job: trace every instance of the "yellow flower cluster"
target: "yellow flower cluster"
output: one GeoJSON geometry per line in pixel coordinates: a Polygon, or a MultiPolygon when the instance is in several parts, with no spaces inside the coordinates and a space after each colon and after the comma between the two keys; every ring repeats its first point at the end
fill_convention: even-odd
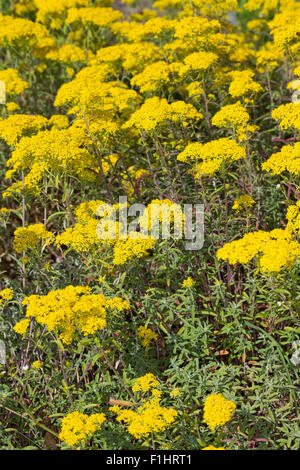
{"type": "Polygon", "coordinates": [[[24,318],[24,319],[19,321],[13,328],[15,332],[23,336],[24,337],[27,331],[28,327],[30,323],[30,319],[28,318],[24,318]]]}
{"type": "Polygon", "coordinates": [[[155,376],[151,373],[147,373],[147,374],[135,380],[132,388],[133,392],[137,392],[141,391],[141,392],[145,393],[152,390],[152,389],[156,389],[159,385],[159,383],[155,376]]]}
{"type": "Polygon", "coordinates": [[[263,91],[262,86],[253,80],[254,73],[250,70],[246,70],[242,71],[233,71],[228,74],[232,80],[229,87],[229,94],[234,97],[240,97],[245,96],[251,94],[255,94],[263,91]]]}
{"type": "Polygon", "coordinates": [[[266,43],[265,47],[256,52],[256,61],[258,68],[259,72],[264,72],[265,70],[269,73],[276,69],[284,60],[284,53],[276,46],[272,43],[266,43]]]}
{"type": "Polygon", "coordinates": [[[42,116],[34,116],[22,114],[15,114],[10,116],[6,119],[0,119],[0,137],[9,145],[16,145],[20,137],[27,134],[31,134],[33,132],[41,129],[48,124],[48,120],[42,116]]]}
{"type": "Polygon", "coordinates": [[[47,245],[51,244],[55,238],[53,233],[46,230],[46,227],[42,224],[33,224],[26,227],[20,227],[14,231],[14,236],[13,247],[16,252],[20,253],[27,250],[31,249],[35,249],[39,243],[41,241],[47,245]]]}
{"type": "Polygon", "coordinates": [[[123,43],[101,48],[97,51],[95,60],[91,60],[91,65],[104,64],[110,64],[110,70],[115,73],[120,72],[122,68],[127,71],[138,74],[138,73],[143,71],[145,67],[153,62],[155,62],[162,57],[161,51],[155,44],[148,42],[137,42],[133,43],[123,43]]]}
{"type": "Polygon", "coordinates": [[[260,10],[261,17],[262,16],[264,16],[275,10],[276,10],[280,3],[280,0],[247,0],[247,1],[244,5],[245,9],[251,12],[256,10],[260,10]]]}
{"type": "Polygon", "coordinates": [[[0,81],[3,81],[5,84],[5,89],[7,94],[12,95],[18,95],[22,93],[29,86],[27,82],[20,78],[18,71],[18,70],[12,68],[8,68],[8,69],[0,71],[0,81]]]}
{"type": "Polygon", "coordinates": [[[144,238],[146,239],[136,237],[136,232],[129,232],[127,239],[123,240],[121,239],[117,241],[114,247],[114,251],[113,264],[118,265],[122,265],[132,259],[140,258],[146,255],[154,246],[156,242],[156,239],[148,238],[144,238]]]}
{"type": "Polygon", "coordinates": [[[59,435],[60,440],[66,442],[69,446],[73,446],[81,443],[92,436],[95,432],[101,429],[101,426],[106,419],[104,413],[96,413],[91,415],[87,415],[79,412],[75,411],[70,413],[63,418],[59,435]]]}
{"type": "Polygon", "coordinates": [[[259,255],[259,264],[261,272],[278,272],[284,268],[291,268],[300,256],[300,245],[297,241],[293,239],[293,233],[291,230],[275,229],[270,232],[260,231],[245,234],[243,238],[226,244],[217,251],[217,259],[228,260],[230,264],[240,263],[245,264],[255,257],[259,255]]]}
{"type": "Polygon", "coordinates": [[[202,450],[206,450],[219,451],[225,450],[225,448],[221,447],[216,447],[212,445],[208,446],[204,448],[202,448],[202,450]]]}
{"type": "Polygon", "coordinates": [[[269,26],[272,34],[274,38],[274,42],[279,48],[285,49],[289,47],[291,48],[298,40],[300,30],[299,13],[300,9],[298,3],[291,0],[287,0],[285,5],[276,13],[272,21],[269,22],[269,26]]]}
{"type": "Polygon", "coordinates": [[[193,286],[195,282],[191,277],[188,277],[188,278],[184,280],[182,284],[184,288],[185,287],[193,287],[193,286]]]}
{"type": "Polygon", "coordinates": [[[13,299],[14,294],[12,289],[8,288],[7,288],[0,291],[0,306],[4,304],[4,303],[13,299]]]}
{"type": "Polygon", "coordinates": [[[151,249],[156,241],[155,239],[148,238],[137,238],[138,232],[131,232],[122,238],[119,238],[118,229],[118,222],[115,226],[114,218],[110,221],[105,221],[105,236],[103,239],[102,228],[99,228],[99,221],[95,216],[102,210],[101,217],[107,217],[113,209],[118,209],[118,204],[114,207],[107,204],[102,201],[95,201],[84,202],[76,209],[75,214],[77,218],[77,222],[73,227],[69,227],[66,231],[56,237],[56,242],[58,246],[64,245],[72,247],[75,251],[84,252],[95,249],[96,253],[103,245],[114,246],[113,259],[113,264],[123,264],[131,258],[138,258],[145,255],[148,249],[151,249]],[[99,229],[101,232],[101,237],[99,237],[99,229]]]}
{"type": "Polygon", "coordinates": [[[55,60],[66,63],[81,62],[86,62],[88,59],[88,54],[83,50],[80,47],[69,44],[65,44],[58,49],[51,50],[47,53],[45,58],[51,60],[55,60]]]}
{"type": "Polygon", "coordinates": [[[8,113],[10,113],[16,111],[20,109],[20,107],[17,103],[13,102],[6,102],[5,106],[8,113]]]}
{"type": "Polygon", "coordinates": [[[287,210],[286,217],[288,221],[286,228],[286,231],[292,235],[299,235],[300,233],[300,201],[299,201],[294,205],[289,206],[287,210]]]}
{"type": "Polygon", "coordinates": [[[84,7],[89,6],[90,0],[53,0],[50,2],[46,0],[34,0],[34,5],[37,9],[37,21],[48,25],[53,29],[59,29],[62,25],[67,13],[69,8],[84,7]]]}
{"type": "MultiPolygon", "coordinates": [[[[113,256],[112,261],[114,265],[122,265],[132,259],[137,259],[146,255],[153,248],[157,241],[154,232],[156,228],[156,220],[161,222],[167,220],[176,227],[182,229],[184,221],[180,206],[167,199],[156,199],[151,201],[147,206],[144,213],[139,218],[139,223],[140,227],[139,231],[133,230],[129,227],[128,233],[123,231],[124,227],[119,225],[115,216],[120,208],[119,204],[109,205],[102,201],[91,201],[81,204],[75,211],[77,222],[55,238],[58,246],[64,245],[70,247],[79,252],[85,252],[93,250],[95,254],[106,247],[113,247],[113,256]],[[96,217],[100,217],[100,221],[96,217]]],[[[141,170],[143,175],[145,170],[141,170]]]]}
{"type": "MultiPolygon", "coordinates": [[[[174,227],[174,232],[177,228],[181,232],[184,222],[184,216],[182,212],[181,208],[179,204],[174,203],[168,199],[153,199],[147,206],[144,212],[139,219],[140,229],[143,239],[144,237],[148,238],[147,234],[150,233],[149,238],[155,235],[156,225],[157,222],[163,222],[162,226],[162,230],[168,228],[164,224],[168,224],[168,220],[174,227]]],[[[131,238],[137,238],[137,236],[133,237],[131,238]]]]}
{"type": "Polygon", "coordinates": [[[247,133],[249,134],[257,129],[257,126],[249,125],[250,116],[246,110],[239,101],[234,104],[225,106],[213,116],[212,120],[212,124],[218,127],[222,127],[229,128],[233,129],[236,133],[239,140],[244,141],[247,137],[247,133]]]}
{"type": "Polygon", "coordinates": [[[0,14],[0,46],[4,46],[7,45],[18,48],[30,48],[36,57],[43,57],[48,50],[54,47],[55,43],[49,32],[44,25],[22,18],[14,18],[11,16],[0,14]]]}
{"type": "Polygon", "coordinates": [[[138,329],[138,336],[141,340],[141,344],[146,348],[150,348],[149,347],[154,339],[154,342],[158,337],[159,336],[155,333],[154,333],[152,329],[144,327],[145,326],[139,326],[138,329]]]}
{"type": "MultiPolygon", "coordinates": [[[[86,136],[84,130],[73,125],[67,129],[58,129],[56,126],[49,130],[43,130],[30,137],[24,137],[16,144],[15,148],[6,164],[12,168],[6,173],[6,178],[11,178],[16,172],[21,170],[28,172],[25,177],[24,182],[24,186],[25,190],[39,192],[40,190],[39,184],[45,172],[50,171],[57,175],[68,171],[80,177],[84,177],[91,180],[95,180],[95,174],[87,169],[95,167],[95,158],[84,145],[86,142],[86,136]]],[[[18,115],[8,117],[7,121],[13,118],[18,115]]],[[[16,189],[13,185],[10,189],[16,189]]],[[[32,126],[35,124],[33,120],[32,126]]]]}
{"type": "Polygon", "coordinates": [[[184,62],[187,67],[187,71],[204,71],[208,69],[211,65],[217,62],[218,58],[218,57],[215,53],[209,52],[199,51],[201,52],[195,52],[185,57],[184,62]]]}
{"type": "Polygon", "coordinates": [[[171,398],[175,398],[181,396],[181,393],[179,389],[178,388],[174,388],[176,389],[171,390],[170,395],[171,398]]]}
{"type": "Polygon", "coordinates": [[[36,6],[34,2],[31,1],[33,0],[18,0],[14,5],[14,10],[18,16],[22,16],[24,13],[28,13],[32,12],[36,10],[36,6]]]}
{"type": "Polygon", "coordinates": [[[145,376],[138,379],[132,387],[133,392],[142,392],[143,394],[149,391],[152,395],[147,399],[142,397],[142,403],[137,407],[136,411],[132,410],[125,410],[120,408],[120,406],[114,406],[109,409],[117,414],[117,421],[121,422],[123,421],[127,427],[129,433],[133,435],[137,439],[145,437],[154,432],[156,433],[164,431],[168,426],[174,422],[178,414],[175,409],[160,406],[161,392],[155,387],[159,386],[158,382],[153,374],[146,374],[145,376]]]}
{"type": "Polygon", "coordinates": [[[170,65],[163,61],[158,61],[145,67],[145,69],[140,73],[134,76],[131,81],[131,84],[139,87],[141,93],[160,89],[164,87],[169,87],[171,82],[174,80],[174,67],[172,63],[170,65]]]}
{"type": "Polygon", "coordinates": [[[36,361],[34,361],[31,365],[31,369],[36,370],[40,370],[42,367],[42,363],[38,360],[36,361]]]}
{"type": "Polygon", "coordinates": [[[32,317],[39,323],[47,326],[49,331],[58,331],[60,339],[66,344],[70,344],[78,329],[84,336],[95,333],[97,330],[105,328],[107,323],[107,313],[110,312],[114,314],[130,309],[128,302],[119,297],[115,297],[110,299],[101,294],[93,294],[90,287],[76,286],[69,285],[64,289],[54,290],[43,296],[35,295],[24,298],[23,305],[27,306],[26,316],[27,318],[16,324],[14,330],[22,335],[26,325],[25,320],[32,317]]]}
{"type": "Polygon", "coordinates": [[[235,199],[232,209],[236,211],[237,212],[239,212],[244,209],[247,209],[253,206],[255,203],[254,199],[249,195],[243,195],[236,199],[235,199]]]}
{"type": "Polygon", "coordinates": [[[207,397],[204,404],[204,410],[203,421],[209,426],[211,430],[215,430],[215,427],[222,426],[231,420],[232,414],[236,410],[236,405],[233,401],[225,399],[223,395],[219,393],[220,394],[214,394],[207,397]]]}
{"type": "Polygon", "coordinates": [[[298,141],[293,145],[287,145],[283,147],[280,151],[273,154],[269,157],[269,159],[262,164],[262,169],[275,174],[280,174],[286,171],[293,174],[298,175],[300,172],[300,143],[298,141]]]}
{"type": "Polygon", "coordinates": [[[197,142],[189,144],[177,157],[178,161],[187,162],[191,161],[195,163],[193,169],[195,178],[198,178],[202,175],[210,175],[219,170],[224,162],[230,162],[246,157],[246,150],[238,144],[234,139],[223,138],[222,139],[214,140],[204,144],[197,142]]]}
{"type": "Polygon", "coordinates": [[[272,116],[276,121],[280,121],[280,129],[287,129],[294,128],[300,131],[300,103],[289,103],[280,106],[272,111],[272,116]]]}
{"type": "Polygon", "coordinates": [[[139,130],[148,132],[154,130],[161,124],[165,124],[169,121],[180,122],[187,122],[191,120],[195,120],[197,121],[203,117],[203,115],[197,111],[195,107],[182,101],[176,101],[170,104],[168,103],[166,99],[159,99],[157,96],[146,100],[140,108],[131,115],[129,120],[123,125],[123,129],[134,127],[139,130]]]}
{"type": "Polygon", "coordinates": [[[214,17],[221,17],[225,15],[229,12],[237,9],[238,4],[237,0],[212,0],[208,2],[204,0],[193,0],[188,3],[184,0],[157,0],[153,3],[155,7],[161,10],[170,9],[168,8],[183,10],[182,14],[186,11],[188,13],[193,13],[198,10],[203,16],[214,17]]]}
{"type": "Polygon", "coordinates": [[[199,95],[202,95],[203,93],[203,88],[201,82],[200,82],[196,80],[191,83],[185,86],[189,97],[193,98],[193,99],[197,100],[199,99],[199,95]]]}
{"type": "Polygon", "coordinates": [[[69,8],[66,20],[66,24],[70,24],[77,23],[84,25],[91,24],[102,27],[109,27],[113,23],[123,18],[123,14],[119,11],[109,7],[107,8],[96,7],[86,8],[69,8]]]}
{"type": "Polygon", "coordinates": [[[89,66],[81,70],[72,81],[64,84],[58,91],[54,105],[59,106],[72,105],[68,112],[69,113],[77,116],[76,128],[85,132],[90,139],[90,144],[94,135],[98,136],[102,134],[116,134],[121,128],[121,123],[125,121],[128,115],[136,106],[139,102],[140,98],[136,91],[129,89],[124,83],[113,81],[105,82],[110,73],[110,69],[108,65],[104,63],[102,64],[89,66]]]}

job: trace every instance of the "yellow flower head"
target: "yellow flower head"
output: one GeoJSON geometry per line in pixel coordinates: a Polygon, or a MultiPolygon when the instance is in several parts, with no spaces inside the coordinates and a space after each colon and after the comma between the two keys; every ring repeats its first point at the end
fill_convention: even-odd
{"type": "Polygon", "coordinates": [[[236,212],[239,212],[244,209],[247,209],[253,206],[255,203],[254,199],[249,195],[243,195],[236,199],[235,199],[234,203],[232,207],[236,212]]]}
{"type": "Polygon", "coordinates": [[[184,288],[185,287],[191,287],[193,286],[195,281],[190,277],[188,277],[188,278],[184,280],[182,284],[184,288]]]}
{"type": "Polygon", "coordinates": [[[34,361],[31,366],[32,369],[36,370],[40,370],[43,364],[38,360],[36,361],[34,361]]]}
{"type": "Polygon", "coordinates": [[[214,394],[207,397],[204,404],[204,412],[203,421],[213,430],[218,426],[222,426],[226,423],[231,420],[231,416],[234,411],[236,407],[235,403],[230,400],[226,400],[222,394],[214,394]]]}
{"type": "Polygon", "coordinates": [[[79,411],[74,411],[63,418],[59,438],[70,446],[73,446],[84,441],[89,438],[97,431],[101,429],[101,425],[106,419],[103,413],[98,413],[90,415],[91,416],[78,412],[79,411]]]}
{"type": "Polygon", "coordinates": [[[155,333],[150,328],[146,328],[143,326],[139,326],[138,329],[138,336],[141,340],[142,345],[146,348],[150,348],[149,347],[154,339],[155,341],[158,337],[159,336],[155,333]]]}

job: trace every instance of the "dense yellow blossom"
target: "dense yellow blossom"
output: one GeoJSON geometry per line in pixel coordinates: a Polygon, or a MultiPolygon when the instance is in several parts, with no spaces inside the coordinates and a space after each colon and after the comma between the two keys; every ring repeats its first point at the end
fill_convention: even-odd
{"type": "Polygon", "coordinates": [[[28,88],[28,82],[27,82],[20,78],[18,71],[18,70],[10,68],[8,68],[8,69],[0,71],[0,81],[3,81],[5,84],[6,93],[10,95],[17,95],[21,94],[24,90],[28,88]]]}
{"type": "Polygon", "coordinates": [[[217,55],[213,53],[204,52],[200,51],[202,52],[195,52],[189,55],[184,59],[184,63],[186,64],[188,72],[189,71],[191,70],[196,71],[202,71],[206,70],[219,59],[217,55]]]}
{"type": "Polygon", "coordinates": [[[298,175],[300,172],[300,143],[297,142],[293,145],[287,145],[283,147],[280,151],[273,154],[269,157],[269,159],[262,164],[262,169],[270,172],[274,174],[280,174],[287,170],[290,173],[298,175]]]}
{"type": "Polygon", "coordinates": [[[166,123],[169,120],[176,122],[195,120],[197,121],[203,117],[203,115],[197,111],[195,107],[182,101],[176,101],[170,104],[168,103],[166,99],[159,99],[157,96],[146,100],[142,106],[130,116],[130,119],[122,126],[126,129],[127,128],[134,127],[140,130],[148,131],[152,131],[160,124],[166,123]]]}
{"type": "Polygon", "coordinates": [[[245,234],[243,238],[226,244],[217,251],[217,259],[227,259],[232,264],[240,263],[245,264],[257,256],[259,256],[259,264],[261,272],[278,272],[284,268],[291,268],[300,256],[300,244],[295,240],[293,240],[291,230],[275,229],[270,232],[260,231],[245,234]]]}
{"type": "Polygon", "coordinates": [[[6,102],[6,109],[8,112],[12,112],[16,111],[20,109],[20,107],[17,103],[13,102],[6,102]]]}
{"type": "Polygon", "coordinates": [[[262,17],[262,15],[266,15],[274,10],[279,6],[280,2],[280,0],[247,0],[247,1],[244,5],[245,9],[251,12],[256,10],[260,10],[262,17]]]}
{"type": "Polygon", "coordinates": [[[48,50],[54,47],[55,42],[46,28],[41,24],[22,18],[16,18],[6,15],[2,15],[0,12],[0,46],[7,44],[16,48],[30,48],[36,56],[44,55],[48,50]]]}
{"type": "Polygon", "coordinates": [[[194,98],[198,100],[199,99],[199,95],[202,95],[203,93],[203,88],[201,82],[197,81],[193,81],[193,82],[189,84],[185,87],[188,93],[188,96],[194,98]]]}
{"type": "Polygon", "coordinates": [[[66,442],[69,446],[73,446],[84,441],[89,438],[97,431],[101,429],[101,426],[106,419],[104,413],[96,413],[91,415],[87,415],[79,412],[75,411],[70,413],[63,418],[59,435],[60,440],[66,442]]]}
{"type": "Polygon", "coordinates": [[[269,22],[269,26],[272,34],[274,38],[275,45],[281,48],[286,48],[290,46],[298,40],[300,30],[299,13],[300,9],[298,3],[293,1],[287,0],[287,7],[276,13],[272,21],[269,22]],[[290,3],[291,8],[288,7],[290,3]]]}
{"type": "Polygon", "coordinates": [[[67,116],[59,114],[53,114],[49,120],[49,124],[52,126],[54,126],[60,129],[63,129],[69,127],[69,121],[67,116]]]}
{"type": "Polygon", "coordinates": [[[171,408],[161,407],[158,399],[152,399],[138,407],[136,411],[130,410],[123,410],[117,406],[111,407],[111,411],[115,412],[118,416],[116,420],[120,422],[123,421],[127,426],[128,432],[138,439],[143,436],[145,437],[154,432],[156,433],[164,431],[168,426],[174,422],[177,415],[177,411],[171,408]]]}
{"type": "MultiPolygon", "coordinates": [[[[72,8],[81,7],[88,7],[92,0],[51,0],[51,2],[47,0],[34,0],[33,2],[37,9],[37,21],[48,25],[49,24],[52,29],[59,29],[63,25],[63,21],[67,15],[68,9],[72,8]]],[[[103,6],[107,6],[112,2],[109,0],[98,0],[98,5],[99,3],[103,6]]]]}
{"type": "Polygon", "coordinates": [[[299,201],[294,205],[289,206],[287,210],[286,217],[288,221],[286,228],[286,231],[292,235],[299,235],[300,233],[300,201],[299,201]]]}
{"type": "Polygon", "coordinates": [[[119,20],[123,17],[123,14],[119,11],[109,7],[105,8],[97,7],[92,8],[85,7],[87,8],[69,8],[66,20],[66,24],[70,24],[77,23],[84,25],[88,23],[93,24],[97,26],[104,27],[108,27],[113,23],[119,20]]]}
{"type": "Polygon", "coordinates": [[[216,140],[203,144],[197,142],[189,144],[177,157],[178,160],[184,162],[190,162],[194,163],[194,174],[195,178],[199,178],[202,175],[209,175],[214,173],[221,167],[224,162],[231,162],[241,158],[245,158],[246,154],[245,149],[239,145],[236,141],[226,138],[216,140]]]}
{"type": "Polygon", "coordinates": [[[149,399],[143,398],[141,403],[136,410],[125,410],[120,408],[120,406],[114,406],[109,409],[117,414],[117,421],[121,422],[123,421],[127,427],[129,433],[133,435],[137,439],[148,436],[151,433],[164,431],[170,424],[174,422],[178,414],[175,409],[163,407],[160,405],[161,393],[157,388],[159,384],[157,380],[153,374],[149,373],[144,376],[136,380],[132,388],[133,392],[141,392],[144,394],[151,391],[151,395],[149,399]]]}
{"type": "Polygon", "coordinates": [[[14,235],[13,248],[19,253],[20,253],[29,249],[34,249],[38,244],[40,240],[47,245],[54,241],[54,236],[52,232],[46,230],[46,227],[42,224],[33,224],[26,227],[20,227],[14,231],[14,235]]]}
{"type": "MultiPolygon", "coordinates": [[[[75,251],[88,251],[92,249],[99,250],[105,246],[113,246],[113,257],[112,262],[116,265],[121,265],[133,258],[139,258],[146,255],[149,249],[152,249],[157,240],[150,236],[144,235],[137,232],[130,232],[127,234],[122,234],[122,237],[119,236],[119,224],[112,219],[110,222],[104,222],[107,223],[105,237],[98,225],[100,221],[95,217],[102,205],[104,208],[110,207],[102,201],[89,201],[91,202],[81,204],[75,211],[78,221],[74,226],[70,227],[64,232],[56,237],[56,242],[59,246],[64,245],[72,247],[75,251]]],[[[101,216],[104,217],[108,215],[105,211],[101,216]]]]}
{"type": "Polygon", "coordinates": [[[238,4],[237,0],[211,0],[208,2],[205,0],[193,0],[187,3],[186,1],[182,0],[157,0],[154,2],[154,6],[159,9],[162,10],[169,8],[176,8],[185,10],[185,9],[189,12],[199,11],[203,16],[214,17],[214,16],[221,17],[229,12],[237,9],[238,4]]]}
{"type": "Polygon", "coordinates": [[[229,87],[229,94],[234,97],[241,97],[250,94],[255,94],[259,92],[263,91],[262,86],[253,80],[254,73],[250,70],[246,70],[242,71],[233,71],[228,74],[232,80],[229,87]]]}
{"type": "Polygon", "coordinates": [[[72,106],[67,113],[74,114],[81,120],[76,123],[77,129],[81,128],[90,136],[101,133],[116,133],[120,127],[121,115],[125,119],[140,101],[140,97],[136,91],[128,88],[125,84],[116,81],[104,82],[110,73],[110,67],[106,64],[88,66],[81,70],[72,81],[63,85],[58,91],[54,106],[72,106]]]}
{"type": "Polygon", "coordinates": [[[213,431],[217,426],[222,426],[231,420],[232,414],[235,411],[236,407],[235,403],[230,400],[225,399],[223,395],[219,393],[220,394],[214,394],[207,397],[204,404],[204,411],[203,420],[213,431]]]}
{"type": "Polygon", "coordinates": [[[256,61],[258,68],[259,66],[259,71],[265,71],[270,72],[277,68],[283,61],[284,57],[284,53],[277,47],[272,43],[266,43],[266,45],[258,51],[256,53],[256,61]]]}
{"type": "MultiPolygon", "coordinates": [[[[226,386],[234,358],[237,378],[245,381],[254,377],[258,368],[266,370],[258,348],[252,358],[250,341],[260,343],[254,330],[261,321],[272,334],[279,324],[277,339],[288,355],[296,330],[291,322],[297,309],[297,289],[290,289],[296,281],[300,260],[300,215],[299,186],[300,162],[300,3],[296,0],[117,0],[2,0],[0,18],[0,129],[2,169],[2,197],[11,197],[1,209],[0,260],[3,265],[1,286],[14,286],[0,290],[0,333],[6,337],[6,329],[14,318],[13,331],[27,339],[20,355],[9,342],[9,371],[13,374],[10,400],[33,407],[33,395],[41,386],[51,399],[51,367],[57,363],[53,348],[57,342],[63,382],[55,381],[57,391],[61,390],[57,411],[51,404],[50,415],[40,416],[41,424],[62,414],[64,404],[68,402],[59,435],[62,447],[105,448],[111,444],[169,450],[188,436],[188,449],[199,446],[204,450],[225,450],[222,441],[228,441],[230,449],[238,446],[239,422],[227,427],[230,435],[208,440],[204,435],[230,422],[237,405],[216,392],[205,399],[203,410],[195,409],[202,391],[193,384],[194,362],[198,368],[195,377],[207,372],[206,385],[226,386]],[[183,253],[186,203],[199,223],[198,206],[204,207],[206,242],[201,253],[194,253],[188,242],[183,253]],[[233,300],[243,307],[243,318],[251,314],[254,329],[248,339],[224,323],[233,300]],[[87,415],[82,411],[99,406],[98,397],[103,396],[103,406],[114,404],[107,435],[94,436],[106,419],[103,413],[87,415]],[[134,371],[145,367],[145,358],[151,370],[159,369],[167,394],[165,403],[159,378],[149,372],[126,387],[134,371]],[[123,441],[112,442],[121,422],[130,435],[123,441]],[[209,353],[226,360],[226,368],[210,365],[209,353]],[[203,333],[199,355],[193,347],[197,327],[203,333]],[[180,412],[164,404],[170,401],[179,405],[183,423],[175,424],[180,412]],[[128,401],[118,400],[121,391],[129,393],[128,401]],[[18,309],[23,305],[25,317],[18,320],[18,309]],[[280,208],[288,204],[285,222],[280,208]],[[273,288],[272,296],[264,295],[269,284],[273,288]],[[230,334],[237,343],[230,349],[230,334]],[[272,314],[267,323],[263,310],[272,314]],[[238,297],[245,290],[243,306],[238,297]],[[153,344],[157,350],[150,354],[148,348],[153,344]],[[203,421],[197,430],[197,415],[203,421]],[[123,191],[126,201],[117,198],[123,191]],[[17,384],[23,382],[19,396],[17,384]],[[96,398],[86,402],[93,392],[96,398]]],[[[233,388],[240,404],[243,388],[233,376],[233,388]]],[[[267,444],[254,436],[247,445],[260,448],[267,444]]],[[[245,407],[253,408],[253,396],[241,411],[246,420],[245,407]]],[[[266,442],[275,443],[271,433],[266,442]]]]}
{"type": "Polygon", "coordinates": [[[272,116],[276,121],[280,121],[280,129],[287,129],[294,128],[300,131],[300,103],[288,103],[283,105],[282,105],[272,111],[272,116]]]}
{"type": "Polygon", "coordinates": [[[4,304],[7,301],[9,301],[13,299],[14,294],[12,289],[8,288],[7,288],[0,291],[0,306],[4,304]]]}
{"type": "MultiPolygon", "coordinates": [[[[50,130],[39,131],[36,135],[29,137],[24,137],[18,142],[7,163],[10,168],[5,177],[9,178],[21,170],[26,171],[24,183],[25,190],[39,190],[39,184],[44,173],[49,170],[55,173],[62,173],[66,171],[74,173],[83,178],[91,179],[95,179],[95,174],[87,170],[87,168],[93,168],[96,164],[95,158],[84,145],[87,141],[85,130],[75,126],[72,126],[67,129],[59,129],[55,126],[50,130]]],[[[15,114],[6,119],[17,119],[15,114]]],[[[1,131],[1,121],[0,123],[0,133],[1,131]]]]}
{"type": "Polygon", "coordinates": [[[208,446],[204,448],[200,449],[203,450],[207,450],[218,451],[225,450],[225,448],[221,447],[216,447],[212,445],[208,446]]]}
{"type": "Polygon", "coordinates": [[[236,199],[235,200],[233,205],[232,208],[233,209],[237,212],[239,212],[244,209],[247,209],[253,206],[255,203],[254,199],[249,195],[245,194],[247,195],[243,195],[236,199]]]}
{"type": "Polygon", "coordinates": [[[222,107],[220,111],[215,114],[212,119],[212,124],[218,127],[232,128],[237,133],[237,137],[242,141],[246,140],[247,134],[248,132],[249,134],[257,129],[257,126],[249,125],[250,116],[246,110],[239,101],[234,104],[222,107]]]}
{"type": "Polygon", "coordinates": [[[123,240],[117,240],[117,241],[114,247],[114,252],[113,263],[116,265],[122,265],[124,264],[133,258],[136,259],[140,258],[146,255],[154,246],[157,240],[152,238],[144,239],[135,237],[135,233],[129,233],[127,239],[123,240]]]}
{"type": "Polygon", "coordinates": [[[158,337],[159,336],[155,333],[154,333],[152,329],[144,327],[145,326],[140,326],[138,329],[138,336],[141,340],[141,344],[146,348],[147,348],[151,345],[152,341],[157,339],[158,337]]]}
{"type": "Polygon", "coordinates": [[[30,323],[30,319],[28,318],[24,318],[24,319],[18,322],[13,328],[15,332],[23,336],[24,337],[27,331],[28,327],[30,323]]]}
{"type": "Polygon", "coordinates": [[[149,65],[139,74],[135,75],[131,81],[131,84],[139,87],[141,92],[149,91],[158,89],[168,85],[172,80],[172,73],[171,68],[166,62],[160,61],[149,65]]]}
{"type": "Polygon", "coordinates": [[[36,361],[34,361],[31,365],[31,369],[38,370],[40,370],[42,366],[42,363],[38,360],[36,361]]]}
{"type": "Polygon", "coordinates": [[[97,52],[95,60],[91,60],[91,65],[95,63],[98,64],[104,63],[109,64],[113,67],[114,71],[119,71],[122,67],[126,70],[130,71],[134,73],[142,72],[145,67],[150,64],[159,60],[162,55],[160,49],[154,44],[150,42],[137,42],[133,43],[123,43],[101,48],[97,52]]]}
{"type": "Polygon", "coordinates": [[[193,286],[195,282],[191,277],[188,277],[188,278],[184,280],[182,284],[184,288],[185,287],[193,287],[193,286]]]}
{"type": "Polygon", "coordinates": [[[61,62],[67,63],[78,62],[86,62],[88,59],[88,54],[83,50],[80,47],[68,44],[65,44],[58,49],[50,50],[46,55],[46,59],[53,60],[57,60],[61,62]]]}
{"type": "MultiPolygon", "coordinates": [[[[115,314],[129,309],[129,303],[119,297],[115,297],[110,299],[101,294],[93,294],[91,288],[87,286],[74,286],[70,285],[64,289],[54,290],[43,296],[37,295],[32,295],[24,298],[23,305],[27,306],[26,318],[34,317],[37,322],[48,327],[49,331],[57,331],[61,340],[68,345],[71,342],[77,330],[81,331],[84,336],[94,333],[105,328],[107,323],[106,317],[109,312],[115,314]]],[[[22,329],[23,325],[18,323],[14,328],[18,333],[22,329]]]]}
{"type": "Polygon", "coordinates": [[[15,145],[21,136],[30,134],[35,131],[39,130],[47,126],[48,120],[42,116],[34,116],[23,114],[15,114],[10,116],[6,119],[0,119],[0,137],[9,145],[15,145]]]}
{"type": "MultiPolygon", "coordinates": [[[[145,8],[139,13],[132,13],[129,17],[131,20],[136,21],[143,21],[148,20],[152,18],[157,16],[157,11],[152,9],[145,8]]],[[[130,0],[131,2],[133,1],[131,0],[130,0]]]]}
{"type": "Polygon", "coordinates": [[[155,376],[151,373],[147,373],[147,374],[143,376],[138,379],[136,379],[132,388],[133,392],[138,392],[140,391],[144,393],[153,389],[157,388],[159,385],[159,383],[155,376]]]}

